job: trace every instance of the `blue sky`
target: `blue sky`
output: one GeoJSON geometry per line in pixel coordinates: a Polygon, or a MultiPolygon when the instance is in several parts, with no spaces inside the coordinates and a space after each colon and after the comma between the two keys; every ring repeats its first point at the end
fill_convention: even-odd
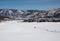
{"type": "Polygon", "coordinates": [[[25,10],[30,9],[44,9],[55,8],[59,8],[60,6],[60,0],[0,0],[0,8],[7,8],[11,9],[9,8],[14,9],[27,9],[25,10]]]}

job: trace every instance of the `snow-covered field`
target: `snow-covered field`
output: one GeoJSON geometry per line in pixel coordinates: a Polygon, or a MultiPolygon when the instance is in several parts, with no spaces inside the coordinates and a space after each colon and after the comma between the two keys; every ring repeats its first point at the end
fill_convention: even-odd
{"type": "Polygon", "coordinates": [[[25,24],[25,22],[11,21],[6,21],[8,22],[4,22],[0,23],[0,41],[60,41],[60,22],[55,23],[49,22],[43,22],[39,23],[35,22],[30,23],[26,22],[25,24]],[[17,22],[18,22],[18,23],[17,24],[17,22]]]}

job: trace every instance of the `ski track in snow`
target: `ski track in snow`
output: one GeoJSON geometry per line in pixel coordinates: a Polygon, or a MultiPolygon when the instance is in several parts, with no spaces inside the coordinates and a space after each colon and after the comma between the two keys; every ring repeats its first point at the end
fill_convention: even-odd
{"type": "Polygon", "coordinates": [[[4,22],[0,23],[0,41],[60,41],[60,22],[55,22],[57,23],[52,22],[54,23],[50,22],[44,22],[40,23],[34,22],[30,23],[26,22],[25,24],[25,22],[21,22],[17,23],[17,21],[6,21],[8,22],[4,22]]]}

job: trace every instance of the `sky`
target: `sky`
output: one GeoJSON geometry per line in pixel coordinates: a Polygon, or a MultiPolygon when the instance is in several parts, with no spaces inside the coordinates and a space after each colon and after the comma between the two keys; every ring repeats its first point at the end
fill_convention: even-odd
{"type": "Polygon", "coordinates": [[[4,8],[13,9],[25,9],[23,10],[32,9],[40,9],[38,10],[43,9],[55,8],[59,8],[60,6],[60,0],[0,0],[0,8],[4,8]]]}

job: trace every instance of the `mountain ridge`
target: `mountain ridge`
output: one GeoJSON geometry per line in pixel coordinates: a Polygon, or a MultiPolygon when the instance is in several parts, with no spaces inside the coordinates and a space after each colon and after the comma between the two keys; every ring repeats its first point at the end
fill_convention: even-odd
{"type": "MultiPolygon", "coordinates": [[[[60,22],[60,8],[56,8],[58,9],[48,10],[24,10],[12,9],[0,9],[0,17],[3,17],[7,18],[11,20],[23,20],[23,22],[60,22]]],[[[2,18],[0,18],[0,19],[1,19],[2,18]]],[[[3,18],[3,19],[4,19],[5,18],[3,18]]]]}

